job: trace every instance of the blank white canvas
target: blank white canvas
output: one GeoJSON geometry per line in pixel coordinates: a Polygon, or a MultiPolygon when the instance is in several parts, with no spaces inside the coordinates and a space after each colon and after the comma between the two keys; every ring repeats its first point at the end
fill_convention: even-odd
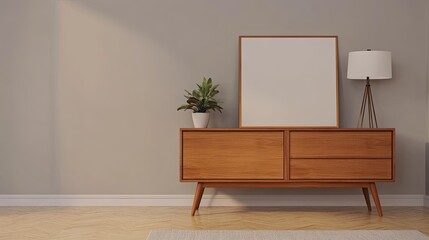
{"type": "Polygon", "coordinates": [[[241,37],[241,127],[249,127],[268,126],[266,127],[288,126],[337,127],[337,63],[336,38],[326,37],[318,38],[310,37],[306,38],[284,37],[267,38],[263,37],[241,37]]]}

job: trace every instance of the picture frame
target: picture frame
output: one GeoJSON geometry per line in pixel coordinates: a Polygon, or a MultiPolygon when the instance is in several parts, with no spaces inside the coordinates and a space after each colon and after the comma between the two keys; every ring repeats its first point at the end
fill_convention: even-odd
{"type": "Polygon", "coordinates": [[[339,128],[338,79],[338,36],[239,36],[240,59],[239,84],[239,127],[246,128],[283,128],[287,127],[330,128],[339,128]]]}

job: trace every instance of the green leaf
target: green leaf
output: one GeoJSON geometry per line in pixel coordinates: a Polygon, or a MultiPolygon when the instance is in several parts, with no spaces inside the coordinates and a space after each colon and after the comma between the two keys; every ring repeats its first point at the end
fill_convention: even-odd
{"type": "Polygon", "coordinates": [[[176,109],[178,110],[176,111],[183,110],[187,111],[185,110],[190,109],[190,105],[186,104],[183,105],[176,109]]]}
{"type": "Polygon", "coordinates": [[[198,105],[201,101],[195,98],[192,97],[188,99],[187,102],[189,104],[193,104],[198,105]]]}

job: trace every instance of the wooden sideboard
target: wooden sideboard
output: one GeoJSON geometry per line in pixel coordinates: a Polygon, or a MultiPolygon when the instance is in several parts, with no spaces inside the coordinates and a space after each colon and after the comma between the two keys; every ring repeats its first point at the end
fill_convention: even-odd
{"type": "Polygon", "coordinates": [[[195,194],[192,210],[192,216],[198,208],[205,188],[211,187],[220,188],[317,188],[322,187],[345,188],[361,188],[369,211],[371,211],[371,204],[368,191],[371,191],[379,216],[383,216],[375,182],[395,182],[395,129],[344,129],[340,128],[330,129],[251,129],[239,128],[219,129],[180,129],[181,148],[180,157],[180,182],[198,182],[195,194]]]}

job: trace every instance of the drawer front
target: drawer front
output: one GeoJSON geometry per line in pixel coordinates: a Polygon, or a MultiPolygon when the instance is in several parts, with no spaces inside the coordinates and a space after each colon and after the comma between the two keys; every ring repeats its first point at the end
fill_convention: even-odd
{"type": "Polygon", "coordinates": [[[392,179],[392,159],[290,159],[290,178],[297,180],[306,180],[317,179],[321,180],[338,179],[349,179],[364,180],[368,179],[381,180],[387,180],[392,179]]]}
{"type": "Polygon", "coordinates": [[[283,150],[283,131],[249,131],[232,132],[231,131],[201,132],[183,132],[182,137],[182,177],[184,180],[221,179],[284,179],[283,150]]]}
{"type": "Polygon", "coordinates": [[[290,158],[392,158],[392,132],[388,131],[373,132],[371,131],[363,132],[343,131],[331,132],[315,131],[307,132],[291,131],[290,136],[290,158]]]}

